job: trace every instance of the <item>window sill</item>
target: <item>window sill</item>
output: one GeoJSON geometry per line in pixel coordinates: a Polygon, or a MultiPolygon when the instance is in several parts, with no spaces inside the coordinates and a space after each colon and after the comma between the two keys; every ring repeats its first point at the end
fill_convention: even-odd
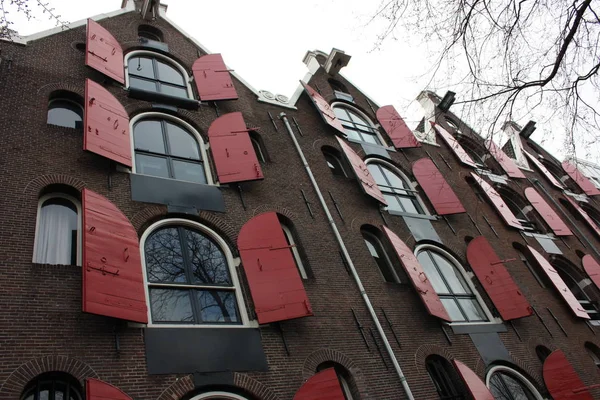
{"type": "Polygon", "coordinates": [[[346,139],[349,143],[350,142],[358,144],[365,144],[370,146],[380,148],[389,151],[396,152],[396,151],[393,147],[389,147],[384,145],[376,144],[353,139],[346,137],[346,139]]]}
{"type": "Polygon", "coordinates": [[[505,324],[496,320],[495,321],[485,322],[475,322],[471,323],[465,322],[460,322],[452,323],[444,322],[445,325],[449,326],[452,330],[454,334],[463,334],[486,333],[495,333],[508,332],[505,324]]]}
{"type": "Polygon", "coordinates": [[[135,88],[128,88],[128,93],[129,97],[141,100],[156,102],[162,102],[168,105],[174,105],[181,108],[193,110],[197,110],[200,104],[197,100],[193,99],[167,95],[162,93],[143,90],[135,88]]]}
{"type": "Polygon", "coordinates": [[[127,326],[131,328],[146,328],[150,329],[159,328],[172,328],[193,329],[216,328],[220,328],[227,329],[236,328],[241,329],[245,328],[250,329],[254,329],[259,328],[259,324],[255,321],[250,321],[246,324],[211,324],[195,325],[173,324],[153,324],[151,323],[147,324],[132,322],[128,322],[127,326]]]}
{"type": "Polygon", "coordinates": [[[433,220],[437,220],[439,219],[435,216],[422,214],[417,214],[402,212],[391,210],[386,210],[388,214],[398,216],[403,216],[421,219],[433,220]]]}

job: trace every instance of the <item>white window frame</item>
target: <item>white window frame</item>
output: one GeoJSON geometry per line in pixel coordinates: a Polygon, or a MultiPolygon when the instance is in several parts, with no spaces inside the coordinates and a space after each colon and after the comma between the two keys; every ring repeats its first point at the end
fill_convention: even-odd
{"type": "Polygon", "coordinates": [[[218,391],[210,391],[212,392],[203,393],[199,395],[193,397],[189,400],[207,400],[211,399],[220,400],[224,399],[229,400],[248,400],[247,398],[239,395],[228,392],[218,391]]]}
{"type": "Polygon", "coordinates": [[[536,398],[536,400],[545,400],[532,383],[525,377],[520,373],[513,369],[502,365],[498,365],[491,368],[486,375],[486,379],[485,383],[488,388],[490,387],[490,380],[492,376],[495,372],[505,372],[509,375],[516,379],[526,387],[536,398]]]}
{"type": "Polygon", "coordinates": [[[250,321],[248,315],[243,299],[244,297],[237,272],[240,262],[239,258],[234,259],[230,249],[224,239],[214,231],[208,227],[199,223],[190,220],[178,218],[162,219],[156,222],[146,229],[140,239],[140,250],[144,281],[145,294],[148,307],[148,327],[167,328],[214,328],[216,327],[225,329],[229,328],[256,327],[259,325],[254,321],[250,321]],[[240,318],[241,324],[158,324],[152,323],[151,306],[149,292],[149,283],[147,277],[147,272],[145,256],[145,243],[149,236],[158,229],[166,226],[187,227],[199,231],[208,236],[215,241],[222,251],[226,259],[235,292],[240,318]]]}
{"type": "MultiPolygon", "coordinates": [[[[159,59],[174,67],[180,71],[184,79],[187,91],[187,99],[195,99],[193,91],[190,82],[191,80],[185,68],[176,61],[170,58],[159,53],[154,52],[146,50],[136,50],[126,54],[124,58],[125,82],[125,87],[129,90],[130,82],[128,68],[128,61],[131,57],[136,56],[141,56],[145,55],[151,57],[159,59]]],[[[160,92],[154,92],[160,94],[160,92]]]]}
{"type": "Polygon", "coordinates": [[[252,143],[256,153],[257,153],[257,157],[259,162],[266,163],[266,158],[265,158],[261,143],[255,136],[251,135],[249,135],[251,142],[252,143]]]}
{"type": "Polygon", "coordinates": [[[379,238],[374,234],[366,230],[360,230],[364,240],[366,240],[364,236],[368,236],[372,240],[376,241],[380,248],[382,253],[382,256],[385,260],[389,269],[393,276],[395,282],[388,282],[385,277],[378,265],[379,272],[384,281],[390,283],[402,283],[392,262],[384,248],[383,244],[379,238]]]}
{"type": "Polygon", "coordinates": [[[341,108],[345,108],[351,111],[359,116],[372,128],[374,132],[381,144],[379,145],[358,140],[349,138],[347,140],[359,143],[365,143],[368,145],[386,147],[388,147],[387,143],[384,139],[379,130],[378,126],[374,124],[371,120],[366,114],[356,107],[344,102],[333,102],[330,106],[333,112],[335,113],[334,108],[336,107],[341,108]]]}
{"type": "MultiPolygon", "coordinates": [[[[208,185],[215,185],[210,168],[208,156],[208,146],[204,141],[203,137],[199,133],[192,125],[181,119],[168,114],[157,112],[146,112],[135,115],[130,121],[130,142],[132,162],[131,172],[135,174],[137,173],[136,169],[135,152],[134,129],[135,124],[141,120],[148,119],[158,119],[170,121],[184,128],[193,135],[197,143],[198,143],[201,154],[203,167],[208,185]]],[[[178,181],[177,179],[171,178],[156,177],[162,179],[168,179],[178,181]]]]}
{"type": "Polygon", "coordinates": [[[77,266],[82,266],[82,208],[79,200],[67,194],[59,192],[54,192],[41,196],[38,201],[34,242],[34,247],[32,261],[34,263],[39,263],[37,260],[37,253],[41,208],[42,210],[42,204],[46,201],[53,198],[61,198],[69,201],[73,203],[77,210],[77,227],[76,260],[77,266]]]}
{"type": "Polygon", "coordinates": [[[298,246],[294,239],[294,235],[292,233],[291,229],[283,223],[280,222],[281,227],[286,238],[290,246],[291,251],[295,262],[301,277],[304,280],[309,279],[305,269],[297,247],[298,246]]]}

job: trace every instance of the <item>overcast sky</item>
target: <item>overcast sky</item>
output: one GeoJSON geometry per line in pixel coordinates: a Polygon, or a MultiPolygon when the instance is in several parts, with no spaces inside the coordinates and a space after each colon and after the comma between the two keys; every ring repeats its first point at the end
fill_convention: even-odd
{"type": "MultiPolygon", "coordinates": [[[[402,115],[410,117],[415,104],[409,109],[409,105],[429,82],[430,57],[434,49],[430,49],[414,35],[400,34],[397,40],[389,40],[378,50],[373,49],[376,36],[381,30],[381,25],[368,23],[379,1],[335,0],[306,0],[295,2],[283,2],[279,0],[226,0],[212,1],[168,0],[167,16],[211,51],[222,53],[226,63],[255,88],[290,97],[307,70],[301,59],[307,50],[319,49],[327,53],[334,47],[343,50],[352,57],[349,65],[341,73],[381,105],[394,104],[402,115]]],[[[48,0],[57,13],[65,20],[72,22],[120,8],[121,0],[48,0]]],[[[29,21],[12,11],[11,18],[15,23],[12,28],[24,36],[54,27],[55,23],[36,9],[32,0],[30,2],[36,18],[29,21]]],[[[545,141],[544,146],[561,158],[561,139],[555,142],[545,141]]],[[[541,141],[541,129],[533,134],[533,139],[541,141]]],[[[444,96],[446,88],[438,89],[439,96],[444,96]]],[[[419,121],[407,121],[412,128],[419,121]]]]}

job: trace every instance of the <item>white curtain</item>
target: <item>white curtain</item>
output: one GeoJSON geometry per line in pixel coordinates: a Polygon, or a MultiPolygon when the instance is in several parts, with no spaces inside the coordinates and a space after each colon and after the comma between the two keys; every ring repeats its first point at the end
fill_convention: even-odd
{"type": "Polygon", "coordinates": [[[77,230],[77,213],[67,206],[60,204],[54,204],[54,200],[58,200],[62,203],[71,203],[67,200],[63,199],[50,199],[42,205],[40,212],[35,255],[34,262],[38,263],[58,265],[71,265],[72,246],[76,246],[76,236],[73,232],[77,230]]]}

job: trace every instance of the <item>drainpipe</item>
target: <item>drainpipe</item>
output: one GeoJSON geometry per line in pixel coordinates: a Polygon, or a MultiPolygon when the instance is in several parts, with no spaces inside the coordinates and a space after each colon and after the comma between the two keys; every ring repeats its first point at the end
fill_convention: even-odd
{"type": "Polygon", "coordinates": [[[288,121],[286,114],[282,112],[279,116],[283,121],[298,153],[324,211],[345,259],[371,317],[382,340],[405,392],[409,400],[414,400],[411,390],[392,349],[380,322],[359,277],[355,267],[333,218],[324,199],[308,163],[288,121]]]}

